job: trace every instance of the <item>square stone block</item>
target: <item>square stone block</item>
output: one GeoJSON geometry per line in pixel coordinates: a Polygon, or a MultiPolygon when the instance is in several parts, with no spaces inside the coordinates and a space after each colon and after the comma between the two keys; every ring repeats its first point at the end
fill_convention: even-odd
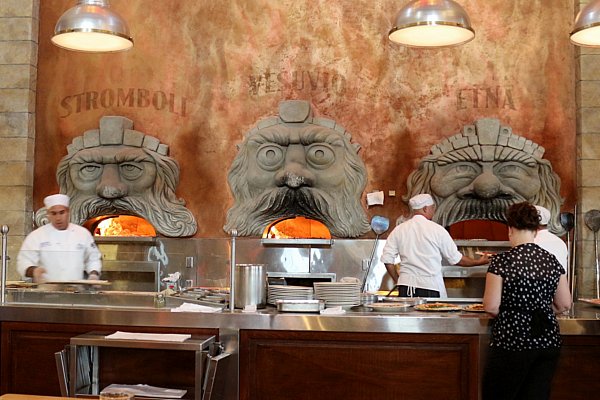
{"type": "Polygon", "coordinates": [[[3,113],[0,113],[0,137],[34,137],[35,122],[35,118],[34,114],[26,112],[7,112],[3,113]]]}
{"type": "Polygon", "coordinates": [[[579,59],[580,63],[580,79],[583,81],[592,81],[600,79],[600,53],[596,54],[582,54],[579,59]]]}
{"type": "Polygon", "coordinates": [[[600,134],[596,133],[586,133],[578,135],[578,151],[581,159],[600,159],[600,134]]]}
{"type": "Polygon", "coordinates": [[[600,174],[597,172],[600,171],[600,160],[584,160],[579,161],[580,167],[580,171],[579,182],[582,187],[595,186],[600,186],[600,174]]]}
{"type": "Polygon", "coordinates": [[[579,110],[580,114],[578,118],[578,133],[600,133],[600,108],[596,107],[586,107],[579,110]]]}
{"type": "Polygon", "coordinates": [[[28,204],[31,204],[31,188],[24,186],[10,186],[8,187],[4,187],[0,192],[0,210],[3,210],[3,213],[7,211],[21,211],[27,209],[28,204]]]}
{"type": "Polygon", "coordinates": [[[594,209],[600,209],[600,187],[580,187],[578,190],[578,196],[577,196],[579,200],[578,205],[578,213],[584,213],[589,210],[594,209]]]}
{"type": "Polygon", "coordinates": [[[33,17],[37,19],[39,15],[39,0],[2,0],[0,3],[0,17],[33,17]]]}
{"type": "Polygon", "coordinates": [[[33,111],[34,105],[35,93],[28,89],[0,89],[0,112],[26,112],[33,111]]]}
{"type": "Polygon", "coordinates": [[[34,32],[33,25],[37,25],[37,21],[27,17],[15,17],[11,18],[3,18],[2,23],[0,26],[0,40],[7,41],[19,41],[34,40],[33,36],[34,32]]]}
{"type": "Polygon", "coordinates": [[[15,186],[24,185],[33,186],[33,169],[32,162],[0,162],[0,175],[2,178],[0,181],[0,187],[5,186],[15,186]]]}
{"type": "Polygon", "coordinates": [[[4,138],[0,137],[0,147],[4,150],[0,152],[0,162],[9,162],[20,161],[24,162],[29,160],[33,160],[33,140],[29,138],[4,138]]]}
{"type": "Polygon", "coordinates": [[[31,41],[0,41],[0,64],[22,64],[37,65],[37,44],[31,41]]]}
{"type": "Polygon", "coordinates": [[[33,68],[29,65],[18,65],[10,64],[8,65],[0,65],[0,87],[8,89],[10,88],[27,89],[31,88],[32,70],[33,68]]]}
{"type": "MultiPolygon", "coordinates": [[[[579,107],[600,107],[600,80],[595,80],[591,81],[580,81],[580,89],[579,107]]],[[[600,79],[600,65],[597,71],[598,74],[596,79],[600,79]]],[[[600,56],[595,60],[600,64],[600,56]]]]}

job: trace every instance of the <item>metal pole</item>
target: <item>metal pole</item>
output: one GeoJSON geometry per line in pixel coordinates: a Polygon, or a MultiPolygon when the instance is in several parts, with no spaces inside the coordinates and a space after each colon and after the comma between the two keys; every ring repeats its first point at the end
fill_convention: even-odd
{"type": "Polygon", "coordinates": [[[6,286],[6,279],[8,259],[8,252],[7,239],[9,228],[7,225],[2,225],[1,229],[2,239],[2,268],[0,280],[0,304],[5,304],[6,286]]]}
{"type": "Polygon", "coordinates": [[[236,254],[236,238],[238,234],[237,230],[233,229],[231,232],[231,243],[230,266],[230,289],[229,308],[232,313],[235,308],[235,276],[236,254]]]}
{"type": "Polygon", "coordinates": [[[372,264],[374,255],[377,247],[379,236],[377,233],[376,238],[372,250],[370,258],[369,257],[368,267],[361,286],[361,293],[365,291],[366,284],[371,271],[372,264]]]}

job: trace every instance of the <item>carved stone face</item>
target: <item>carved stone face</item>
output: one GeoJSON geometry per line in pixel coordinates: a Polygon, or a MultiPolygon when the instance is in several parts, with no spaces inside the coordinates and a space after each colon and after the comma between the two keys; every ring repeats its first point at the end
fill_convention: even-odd
{"type": "Polygon", "coordinates": [[[435,197],[444,199],[437,214],[443,216],[444,221],[451,221],[455,222],[467,219],[481,219],[502,220],[507,205],[533,198],[540,191],[539,168],[534,159],[530,157],[530,162],[504,161],[485,162],[481,161],[463,161],[442,165],[436,165],[435,172],[431,179],[431,190],[435,197]]]}
{"type": "MultiPolygon", "coordinates": [[[[160,234],[172,237],[190,236],[196,232],[197,224],[191,212],[185,208],[185,202],[175,196],[175,190],[179,180],[179,168],[177,162],[168,156],[168,146],[162,145],[158,139],[133,130],[132,121],[120,116],[101,117],[100,129],[85,132],[83,136],[76,137],[68,148],[68,153],[60,162],[56,173],[61,193],[67,194],[71,197],[70,210],[73,222],[80,224],[91,218],[114,214],[121,214],[139,216],[149,221],[160,234]]],[[[36,214],[36,223],[40,226],[44,221],[46,209],[41,209],[36,214]]]]}
{"type": "Polygon", "coordinates": [[[99,197],[106,199],[116,199],[128,196],[143,196],[151,194],[152,187],[156,179],[156,165],[154,159],[139,148],[133,148],[126,146],[107,146],[81,150],[69,162],[69,175],[78,196],[99,197]]]}
{"type": "Polygon", "coordinates": [[[283,127],[278,129],[267,128],[260,131],[248,143],[248,183],[251,193],[256,195],[269,188],[284,188],[296,190],[302,187],[329,193],[340,193],[344,184],[344,145],[339,133],[320,127],[311,127],[303,130],[293,129],[283,127]]]}
{"type": "Polygon", "coordinates": [[[357,154],[357,147],[351,144],[348,135],[328,127],[312,124],[280,124],[250,131],[230,169],[228,181],[236,202],[228,212],[225,231],[236,229],[241,236],[260,236],[269,224],[279,219],[301,216],[318,220],[325,224],[336,237],[356,237],[369,230],[368,221],[360,203],[360,198],[366,183],[366,169],[357,154]]]}
{"type": "Polygon", "coordinates": [[[438,207],[433,220],[447,227],[458,222],[477,219],[506,222],[505,213],[509,206],[515,203],[526,201],[550,209],[553,216],[549,224],[552,231],[561,234],[563,230],[558,220],[562,200],[559,193],[560,179],[552,170],[550,163],[542,158],[544,151],[542,147],[522,137],[512,134],[509,127],[501,126],[498,119],[481,119],[470,125],[465,126],[462,133],[452,136],[433,146],[431,153],[421,161],[418,168],[408,178],[408,193],[404,201],[419,193],[431,193],[436,201],[438,207]]]}

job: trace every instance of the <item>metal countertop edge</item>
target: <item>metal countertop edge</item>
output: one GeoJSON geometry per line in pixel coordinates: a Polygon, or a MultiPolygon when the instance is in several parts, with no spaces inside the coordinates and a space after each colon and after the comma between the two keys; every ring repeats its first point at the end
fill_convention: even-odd
{"type": "MultiPolygon", "coordinates": [[[[0,321],[44,323],[84,324],[164,327],[175,328],[202,328],[235,330],[254,329],[316,331],[394,333],[467,334],[489,334],[491,319],[485,314],[459,312],[426,314],[413,312],[404,314],[349,313],[341,315],[300,314],[292,313],[279,314],[261,311],[255,313],[229,312],[209,313],[172,312],[168,309],[134,309],[67,306],[63,308],[57,306],[29,305],[11,305],[0,306],[0,321]]],[[[559,322],[562,335],[600,335],[600,320],[597,315],[587,309],[585,313],[577,313],[575,317],[560,317],[559,322]]]]}

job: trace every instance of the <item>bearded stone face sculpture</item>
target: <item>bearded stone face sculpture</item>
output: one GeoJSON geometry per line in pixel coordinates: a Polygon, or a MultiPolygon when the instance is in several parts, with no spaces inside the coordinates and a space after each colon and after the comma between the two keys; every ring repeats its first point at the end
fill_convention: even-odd
{"type": "Polygon", "coordinates": [[[279,116],[262,121],[247,133],[228,174],[228,181],[235,203],[227,214],[227,220],[223,229],[228,233],[235,228],[240,236],[261,236],[265,228],[276,220],[301,216],[318,220],[327,226],[333,235],[339,237],[357,237],[369,231],[368,219],[360,203],[361,196],[366,184],[366,169],[358,154],[359,146],[350,142],[350,135],[332,120],[313,118],[309,103],[304,101],[285,101],[279,105],[279,116]]]}
{"type": "Polygon", "coordinates": [[[406,202],[412,196],[421,193],[430,193],[436,201],[437,208],[434,220],[444,226],[467,220],[490,220],[506,222],[505,212],[511,204],[524,201],[547,208],[553,214],[548,228],[555,233],[560,234],[565,233],[559,221],[560,207],[563,201],[560,195],[560,178],[553,172],[550,162],[543,159],[544,148],[522,137],[512,134],[511,127],[501,126],[498,119],[480,119],[473,125],[465,126],[462,133],[453,136],[432,147],[430,155],[422,159],[417,170],[412,172],[408,179],[408,194],[403,198],[406,202]]]}
{"type": "MultiPolygon", "coordinates": [[[[196,221],[183,200],[176,197],[175,191],[179,181],[179,167],[176,161],[168,156],[168,147],[155,138],[134,130],[132,120],[119,116],[109,116],[100,118],[100,129],[87,131],[81,136],[75,138],[67,148],[68,154],[58,163],[57,178],[61,192],[70,196],[70,210],[72,222],[80,224],[93,217],[108,215],[133,215],[141,217],[150,222],[160,234],[170,237],[181,237],[194,235],[197,229],[196,221]]],[[[39,226],[45,222],[46,211],[43,207],[36,214],[36,222],[39,226]]]]}

